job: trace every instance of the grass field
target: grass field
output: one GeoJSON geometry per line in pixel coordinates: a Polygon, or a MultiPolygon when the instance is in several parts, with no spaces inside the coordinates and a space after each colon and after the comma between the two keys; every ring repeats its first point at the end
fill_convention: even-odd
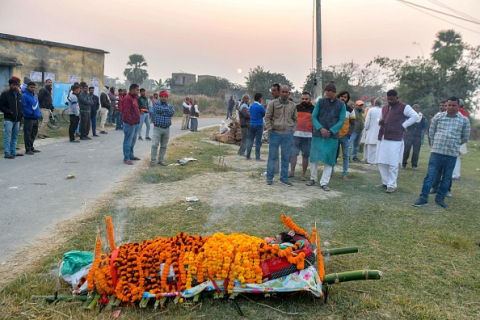
{"type": "MultiPolygon", "coordinates": [[[[480,217],[478,213],[480,182],[480,151],[476,142],[470,142],[468,155],[462,156],[462,178],[453,182],[452,197],[445,199],[450,209],[444,210],[431,202],[429,206],[416,208],[411,205],[418,196],[426,171],[429,148],[423,146],[418,171],[407,170],[399,172],[398,189],[394,194],[387,194],[373,186],[381,182],[377,168],[354,163],[347,182],[341,181],[341,173],[337,170],[329,186],[341,195],[325,199],[313,198],[302,207],[283,205],[275,199],[260,205],[252,205],[247,198],[233,206],[216,207],[207,199],[191,205],[194,210],[189,213],[181,203],[173,202],[158,207],[120,204],[132,194],[130,187],[119,191],[88,218],[68,226],[61,232],[68,240],[49,252],[35,268],[3,287],[1,291],[0,318],[9,319],[110,319],[114,310],[80,310],[80,302],[60,302],[54,305],[29,300],[31,295],[52,295],[55,287],[55,280],[51,273],[64,253],[70,250],[93,250],[96,228],[104,229],[104,215],[111,215],[116,229],[121,229],[121,238],[125,241],[138,241],[159,236],[172,236],[181,231],[193,234],[206,234],[212,229],[219,232],[241,232],[261,237],[274,235],[285,229],[279,217],[283,213],[290,216],[300,226],[307,230],[317,221],[324,248],[358,246],[360,251],[356,254],[334,257],[327,262],[327,273],[364,269],[377,269],[384,273],[380,281],[362,281],[343,283],[331,286],[327,305],[307,293],[281,294],[268,298],[261,296],[241,296],[235,299],[247,319],[322,319],[480,319],[480,217]]],[[[205,173],[212,173],[224,177],[240,172],[252,184],[264,184],[264,179],[259,174],[260,170],[236,170],[213,160],[232,153],[232,149],[202,141],[210,132],[195,135],[190,134],[174,140],[167,152],[167,159],[175,159],[195,148],[195,156],[200,160],[183,167],[168,167],[142,168],[132,182],[144,189],[159,188],[168,194],[171,185],[205,173]]],[[[210,318],[214,319],[239,318],[232,302],[203,296],[198,303],[170,304],[165,310],[122,308],[120,317],[124,319],[150,319],[162,317],[180,319],[210,318]]],[[[277,184],[266,186],[258,197],[268,197],[270,188],[281,188],[286,200],[294,188],[301,188],[298,174],[291,189],[277,184]]],[[[69,294],[69,286],[62,282],[60,294],[69,294]]],[[[205,186],[200,183],[191,187],[192,192],[205,186]]],[[[238,190],[238,197],[242,198],[242,190],[238,190]]]]}

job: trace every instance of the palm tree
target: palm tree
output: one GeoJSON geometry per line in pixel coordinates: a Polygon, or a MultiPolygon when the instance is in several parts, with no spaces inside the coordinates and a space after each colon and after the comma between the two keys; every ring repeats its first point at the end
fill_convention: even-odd
{"type": "Polygon", "coordinates": [[[129,60],[126,65],[131,67],[124,70],[124,74],[129,82],[134,83],[140,85],[148,78],[148,72],[142,68],[148,66],[146,61],[142,54],[133,54],[129,56],[129,60]]]}
{"type": "Polygon", "coordinates": [[[451,30],[441,31],[437,34],[437,39],[434,43],[433,48],[432,57],[440,66],[443,70],[449,69],[454,66],[461,57],[463,52],[464,46],[461,35],[450,29],[451,30]]]}

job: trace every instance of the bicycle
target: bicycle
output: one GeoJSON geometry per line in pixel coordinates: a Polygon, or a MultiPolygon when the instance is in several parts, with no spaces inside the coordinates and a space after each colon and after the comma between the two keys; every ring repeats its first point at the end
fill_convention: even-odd
{"type": "Polygon", "coordinates": [[[68,107],[63,110],[61,115],[63,120],[68,123],[70,122],[70,118],[69,109],[68,107]]]}
{"type": "Polygon", "coordinates": [[[61,127],[61,122],[60,118],[56,115],[54,114],[52,110],[49,110],[50,112],[49,120],[47,124],[47,126],[51,129],[57,130],[58,129],[61,127]]]}

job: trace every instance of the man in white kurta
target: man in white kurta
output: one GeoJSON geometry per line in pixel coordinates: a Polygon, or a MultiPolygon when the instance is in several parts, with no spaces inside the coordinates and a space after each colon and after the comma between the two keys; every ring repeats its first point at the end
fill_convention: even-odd
{"type": "Polygon", "coordinates": [[[399,101],[397,92],[394,90],[387,91],[387,100],[388,104],[382,107],[382,111],[379,118],[380,129],[378,138],[377,151],[375,162],[378,166],[381,175],[382,183],[376,187],[386,188],[386,193],[394,193],[397,187],[398,168],[403,155],[403,149],[404,145],[403,138],[403,134],[409,126],[416,122],[418,115],[411,106],[399,101]]]}

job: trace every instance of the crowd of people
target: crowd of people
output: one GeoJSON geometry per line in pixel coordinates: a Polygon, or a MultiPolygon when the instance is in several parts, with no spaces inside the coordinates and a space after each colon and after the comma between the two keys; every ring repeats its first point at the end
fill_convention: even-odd
{"type": "MultiPolygon", "coordinates": [[[[286,85],[274,84],[271,88],[272,100],[263,105],[264,98],[261,93],[254,94],[254,102],[250,105],[250,97],[247,93],[236,105],[241,128],[241,144],[237,154],[249,160],[255,142],[255,161],[264,161],[260,156],[263,136],[268,136],[269,147],[266,176],[267,185],[272,185],[275,174],[280,174],[280,182],[289,187],[293,185],[289,178],[295,177],[295,169],[298,156],[302,153],[302,172],[301,181],[306,181],[306,186],[314,186],[318,183],[323,191],[330,191],[329,182],[333,174],[341,148],[343,156],[342,179],[348,180],[349,161],[361,162],[371,166],[377,166],[381,177],[381,183],[376,187],[385,189],[385,193],[394,193],[397,188],[398,168],[406,169],[409,158],[413,170],[417,169],[420,150],[426,133],[432,150],[421,195],[414,205],[419,206],[428,204],[428,194],[436,194],[434,202],[446,209],[445,196],[451,196],[450,189],[454,168],[459,171],[461,145],[464,149],[470,133],[470,125],[468,116],[463,109],[463,101],[453,96],[442,102],[438,113],[429,120],[421,113],[419,105],[415,104],[411,106],[399,100],[398,94],[394,89],[387,92],[386,103],[380,98],[371,99],[370,106],[364,109],[365,103],[361,100],[356,101],[353,106],[349,105],[350,95],[346,90],[338,93],[334,82],[329,82],[325,87],[325,97],[312,104],[311,93],[302,92],[300,103],[296,105],[290,97],[290,88],[286,85]],[[358,158],[359,143],[364,143],[363,159],[358,158]],[[318,179],[318,167],[321,162],[324,166],[322,176],[318,179]],[[307,179],[307,169],[310,165],[310,177],[307,179]]],[[[231,117],[235,103],[232,97],[228,103],[227,118],[231,117]]]]}

